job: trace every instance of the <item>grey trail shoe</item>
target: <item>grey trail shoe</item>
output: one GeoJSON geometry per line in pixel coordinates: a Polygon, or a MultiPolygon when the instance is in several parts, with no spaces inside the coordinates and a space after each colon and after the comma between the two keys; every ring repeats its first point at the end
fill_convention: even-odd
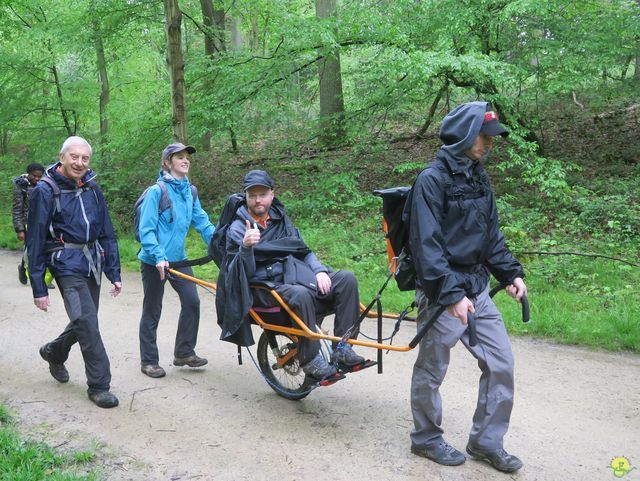
{"type": "Polygon", "coordinates": [[[46,345],[41,346],[39,350],[40,356],[49,364],[49,368],[51,376],[57,381],[61,383],[65,383],[69,381],[69,373],[64,364],[58,364],[51,361],[47,349],[48,344],[44,344],[46,345]]]}
{"type": "Polygon", "coordinates": [[[302,366],[303,372],[308,376],[318,381],[323,380],[336,374],[337,372],[336,368],[328,363],[321,353],[318,353],[311,361],[302,366]]]}
{"type": "Polygon", "coordinates": [[[474,447],[468,444],[466,448],[467,453],[474,459],[485,461],[492,465],[497,470],[507,473],[513,472],[518,470],[523,467],[523,462],[518,457],[509,454],[502,448],[495,450],[486,450],[474,447]]]}
{"type": "Polygon", "coordinates": [[[454,466],[463,464],[466,459],[465,455],[444,441],[442,441],[437,445],[430,447],[425,447],[414,445],[411,446],[411,452],[416,455],[427,458],[439,464],[447,466],[454,466]]]}

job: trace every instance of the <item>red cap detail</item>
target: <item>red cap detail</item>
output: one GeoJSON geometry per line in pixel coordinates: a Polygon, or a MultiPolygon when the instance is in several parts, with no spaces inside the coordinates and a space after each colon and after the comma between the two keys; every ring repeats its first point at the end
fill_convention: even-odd
{"type": "Polygon", "coordinates": [[[484,115],[484,123],[486,123],[494,120],[498,121],[498,115],[493,111],[486,111],[484,115]]]}

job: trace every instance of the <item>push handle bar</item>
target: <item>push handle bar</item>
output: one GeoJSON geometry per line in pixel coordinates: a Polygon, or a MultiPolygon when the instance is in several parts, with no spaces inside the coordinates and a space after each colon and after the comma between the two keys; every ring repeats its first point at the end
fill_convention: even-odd
{"type": "MultiPolygon", "coordinates": [[[[520,301],[522,308],[522,319],[525,323],[529,322],[530,318],[530,311],[528,299],[526,295],[523,295],[520,301]]],[[[505,284],[499,284],[490,290],[489,294],[492,299],[496,293],[503,289],[508,285],[505,284]]]]}

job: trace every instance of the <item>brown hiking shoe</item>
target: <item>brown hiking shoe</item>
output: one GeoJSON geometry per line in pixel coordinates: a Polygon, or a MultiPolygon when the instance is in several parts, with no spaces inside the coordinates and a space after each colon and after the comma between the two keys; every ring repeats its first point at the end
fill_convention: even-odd
{"type": "Polygon", "coordinates": [[[194,355],[184,358],[174,358],[173,364],[176,366],[182,366],[197,367],[201,367],[207,364],[208,362],[207,358],[202,358],[194,354],[194,355]]]}
{"type": "Polygon", "coordinates": [[[39,352],[42,358],[49,364],[49,368],[51,376],[56,380],[61,383],[65,383],[69,381],[69,373],[64,364],[60,364],[54,363],[50,360],[49,355],[47,349],[47,344],[40,347],[39,352]]]}
{"type": "Polygon", "coordinates": [[[165,370],[157,364],[142,364],[141,367],[141,372],[152,378],[157,378],[164,377],[166,374],[165,370]]]}

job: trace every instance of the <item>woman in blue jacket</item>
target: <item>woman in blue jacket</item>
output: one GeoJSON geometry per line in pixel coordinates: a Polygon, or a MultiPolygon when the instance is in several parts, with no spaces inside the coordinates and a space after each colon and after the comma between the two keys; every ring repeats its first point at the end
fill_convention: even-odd
{"type": "MultiPolygon", "coordinates": [[[[141,361],[141,371],[148,376],[156,378],[165,376],[165,371],[160,365],[157,344],[157,328],[161,315],[166,276],[165,271],[170,262],[186,260],[185,241],[190,227],[194,227],[208,246],[215,229],[190,183],[187,176],[190,166],[189,154],[194,154],[195,148],[179,143],[167,145],[162,154],[161,170],[156,184],[149,189],[140,207],[139,233],[141,246],[138,256],[141,262],[141,273],[144,293],[143,308],[139,330],[141,361]],[[159,208],[162,195],[169,195],[170,207],[159,213],[159,208]]],[[[178,278],[169,278],[169,282],[178,295],[181,305],[174,350],[174,365],[179,366],[201,367],[207,364],[208,360],[195,354],[200,314],[200,300],[194,283],[178,278]]],[[[194,275],[190,267],[176,269],[189,275],[194,275]]]]}

